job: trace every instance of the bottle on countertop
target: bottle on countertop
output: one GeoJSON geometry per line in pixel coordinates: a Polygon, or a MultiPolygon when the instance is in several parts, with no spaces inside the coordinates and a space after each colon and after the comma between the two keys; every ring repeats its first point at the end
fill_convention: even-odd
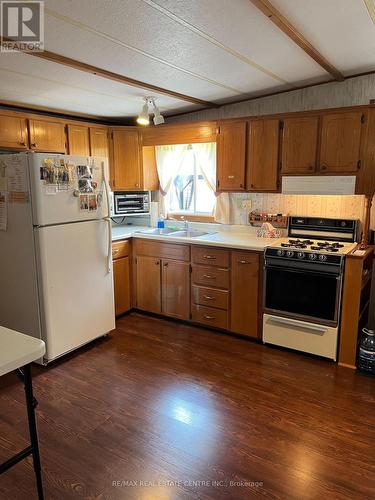
{"type": "Polygon", "coordinates": [[[161,229],[165,227],[165,223],[163,214],[160,214],[160,215],[157,222],[157,228],[161,229]]]}
{"type": "Polygon", "coordinates": [[[374,331],[366,328],[363,328],[359,346],[358,358],[357,365],[358,369],[365,372],[370,373],[375,375],[375,335],[374,331]]]}

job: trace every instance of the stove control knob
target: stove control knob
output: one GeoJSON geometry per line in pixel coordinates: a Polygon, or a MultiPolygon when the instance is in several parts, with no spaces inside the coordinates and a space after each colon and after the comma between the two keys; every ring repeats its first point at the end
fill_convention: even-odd
{"type": "Polygon", "coordinates": [[[319,260],[323,262],[327,260],[327,256],[323,254],[322,254],[318,256],[319,260]]]}
{"type": "Polygon", "coordinates": [[[305,257],[305,253],[303,252],[299,252],[298,251],[297,256],[299,259],[303,259],[305,257]]]}
{"type": "Polygon", "coordinates": [[[293,257],[294,256],[294,252],[292,251],[287,251],[286,253],[287,257],[293,257]]]}
{"type": "Polygon", "coordinates": [[[317,254],[313,253],[309,254],[308,258],[311,260],[316,260],[317,258],[317,254]]]}
{"type": "Polygon", "coordinates": [[[283,256],[285,255],[285,251],[281,249],[277,250],[277,255],[279,256],[283,256]]]}

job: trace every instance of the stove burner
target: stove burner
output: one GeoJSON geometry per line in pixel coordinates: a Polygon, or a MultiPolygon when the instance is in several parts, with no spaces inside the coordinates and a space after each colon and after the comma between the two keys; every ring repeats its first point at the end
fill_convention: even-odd
{"type": "Polygon", "coordinates": [[[325,244],[317,243],[317,244],[310,247],[311,250],[316,250],[321,251],[323,250],[329,252],[338,252],[339,250],[339,248],[338,248],[332,244],[327,243],[325,244]]]}

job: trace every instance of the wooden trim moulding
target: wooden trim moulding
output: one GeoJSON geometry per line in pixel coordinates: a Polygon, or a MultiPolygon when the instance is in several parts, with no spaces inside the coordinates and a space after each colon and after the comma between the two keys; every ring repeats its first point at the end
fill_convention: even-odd
{"type": "Polygon", "coordinates": [[[27,117],[32,116],[43,118],[55,118],[60,120],[71,121],[75,122],[80,121],[87,124],[93,123],[100,124],[104,126],[128,124],[128,120],[119,121],[114,118],[107,118],[99,116],[60,110],[52,108],[3,100],[0,99],[0,112],[8,112],[15,113],[19,115],[23,115],[27,117]]]}
{"type": "Polygon", "coordinates": [[[123,84],[149,90],[180,100],[210,108],[218,107],[219,106],[215,103],[190,96],[144,82],[116,73],[58,54],[48,51],[41,52],[28,52],[27,55],[33,56],[59,64],[70,67],[74,69],[88,73],[123,84]]]}
{"type": "Polygon", "coordinates": [[[266,16],[297,45],[307,54],[313,59],[326,71],[333,76],[334,79],[338,81],[343,81],[344,77],[341,72],[330,63],[289,21],[279,10],[275,8],[269,0],[250,0],[250,2],[262,12],[266,16]]]}

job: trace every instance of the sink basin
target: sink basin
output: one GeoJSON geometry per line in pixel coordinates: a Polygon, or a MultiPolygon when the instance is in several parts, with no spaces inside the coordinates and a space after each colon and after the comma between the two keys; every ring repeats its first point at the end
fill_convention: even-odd
{"type": "Polygon", "coordinates": [[[175,231],[169,236],[192,238],[207,235],[212,234],[214,233],[204,232],[206,231],[190,230],[188,231],[184,230],[177,230],[179,231],[175,231]]]}
{"type": "Polygon", "coordinates": [[[142,230],[137,231],[138,233],[154,235],[168,235],[173,234],[176,232],[180,232],[180,231],[172,229],[166,228],[156,228],[152,229],[142,230]]]}

